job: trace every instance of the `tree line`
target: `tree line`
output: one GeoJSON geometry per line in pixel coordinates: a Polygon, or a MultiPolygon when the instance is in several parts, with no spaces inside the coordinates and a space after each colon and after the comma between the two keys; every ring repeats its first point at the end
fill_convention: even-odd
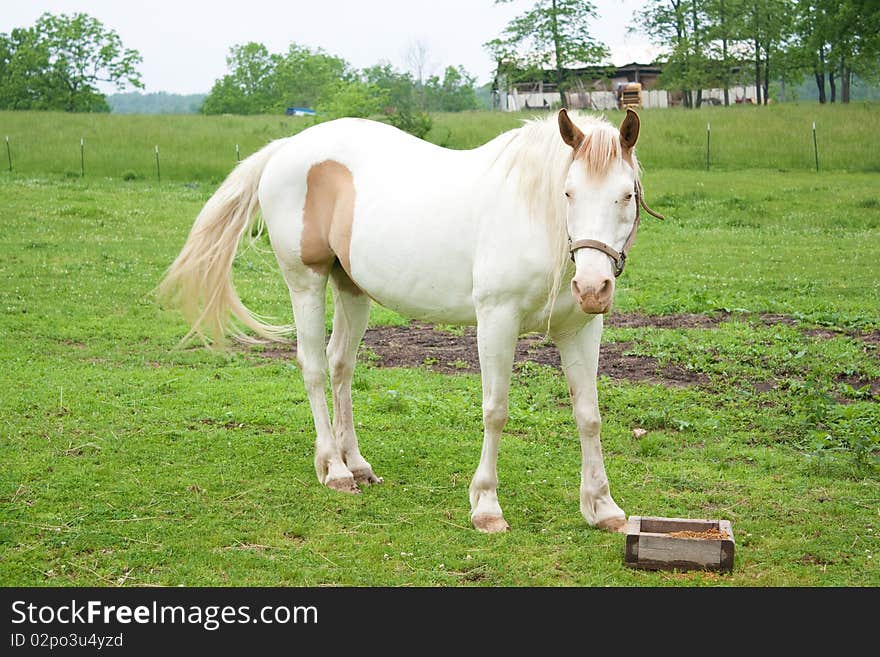
{"type": "Polygon", "coordinates": [[[0,109],[14,109],[57,110],[87,112],[106,112],[110,110],[105,98],[98,88],[100,82],[112,83],[121,90],[129,86],[142,89],[141,77],[136,66],[142,62],[142,57],[136,50],[124,47],[118,34],[87,14],[79,13],[72,15],[44,13],[33,26],[13,29],[10,33],[0,33],[0,109]]]}
{"type": "Polygon", "coordinates": [[[730,104],[728,89],[735,84],[753,84],[756,89],[756,103],[767,105],[772,95],[771,83],[797,84],[807,77],[815,79],[820,103],[840,101],[848,104],[853,78],[876,81],[880,69],[880,4],[876,0],[650,0],[638,27],[664,48],[665,62],[662,77],[665,87],[681,90],[685,107],[701,107],[703,89],[717,87],[724,89],[724,105],[730,104]]]}
{"type": "MultiPolygon", "coordinates": [[[[474,78],[462,66],[448,66],[441,75],[424,76],[426,50],[420,44],[417,58],[418,77],[383,62],[359,71],[341,57],[293,43],[282,53],[270,53],[263,44],[252,42],[231,47],[227,58],[228,72],[216,81],[198,110],[207,114],[252,114],[284,112],[288,107],[302,106],[317,110],[323,117],[387,115],[389,122],[422,137],[431,127],[430,111],[464,111],[478,107],[474,78]]],[[[86,13],[52,15],[44,12],[33,26],[13,29],[10,33],[0,33],[0,109],[108,112],[111,108],[98,84],[111,83],[120,91],[127,87],[144,88],[137,67],[143,59],[136,50],[124,47],[117,33],[86,13]]]]}
{"type": "Polygon", "coordinates": [[[840,101],[848,104],[853,77],[876,81],[880,59],[880,4],[870,0],[650,0],[638,26],[664,49],[666,64],[662,72],[665,86],[682,90],[685,107],[699,107],[703,101],[702,89],[720,86],[724,91],[724,105],[730,104],[728,89],[735,84],[756,86],[756,103],[767,105],[772,95],[771,84],[776,80],[782,85],[800,83],[806,75],[815,79],[820,103],[840,101]]]}
{"type": "Polygon", "coordinates": [[[347,116],[364,117],[380,114],[386,114],[392,124],[422,136],[431,128],[428,112],[470,110],[478,107],[474,78],[462,67],[447,66],[442,77],[433,75],[421,80],[384,62],[358,71],[344,59],[326,52],[292,43],[284,53],[272,53],[261,43],[251,42],[232,47],[227,58],[228,73],[216,81],[202,106],[205,114],[261,114],[282,112],[291,107],[302,107],[316,110],[323,117],[347,116]]]}
{"type": "MultiPolygon", "coordinates": [[[[880,77],[880,3],[876,0],[647,0],[632,22],[629,34],[643,35],[662,48],[660,86],[681,92],[685,107],[699,107],[703,102],[702,89],[722,88],[725,106],[730,103],[729,90],[732,86],[755,84],[758,103],[767,104],[772,94],[771,83],[800,84],[807,76],[816,80],[819,102],[849,102],[853,78],[874,82],[880,77]]],[[[496,86],[504,76],[510,83],[550,78],[557,85],[562,105],[566,102],[565,94],[577,77],[576,69],[607,62],[609,50],[601,40],[593,36],[591,21],[598,16],[594,5],[586,0],[537,0],[525,12],[513,19],[499,36],[483,45],[497,63],[496,86]]],[[[506,4],[511,0],[496,0],[496,4],[506,4]]]]}
{"type": "MultiPolygon", "coordinates": [[[[875,82],[880,76],[880,2],[876,0],[649,0],[634,16],[630,31],[644,34],[662,48],[662,87],[681,91],[685,107],[699,107],[703,102],[702,89],[721,87],[728,105],[730,87],[754,83],[759,103],[766,104],[773,94],[772,83],[795,84],[809,77],[816,81],[819,102],[849,102],[854,78],[875,82]]],[[[359,71],[339,56],[293,43],[283,53],[270,53],[263,44],[252,42],[231,47],[227,60],[228,72],[216,81],[200,109],[206,113],[276,113],[295,106],[310,107],[326,117],[386,115],[391,123],[421,136],[430,129],[430,112],[475,109],[478,104],[474,78],[462,66],[448,66],[441,75],[425,75],[425,49],[419,46],[413,56],[415,75],[382,62],[359,71]]],[[[44,14],[31,26],[0,33],[0,109],[51,109],[71,111],[111,111],[98,85],[109,82],[119,89],[143,87],[137,67],[143,59],[136,50],[124,47],[118,34],[88,14],[44,14]]],[[[592,33],[591,22],[598,14],[589,0],[534,0],[528,9],[513,19],[499,36],[483,44],[497,64],[496,85],[504,75],[509,81],[543,79],[548,73],[557,84],[562,104],[572,81],[572,69],[607,61],[610,49],[592,33]]]]}

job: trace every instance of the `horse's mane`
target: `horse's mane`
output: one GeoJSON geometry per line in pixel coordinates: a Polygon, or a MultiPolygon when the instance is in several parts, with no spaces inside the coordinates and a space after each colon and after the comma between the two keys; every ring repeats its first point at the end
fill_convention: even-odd
{"type": "MultiPolygon", "coordinates": [[[[509,131],[510,136],[492,166],[500,167],[506,179],[511,180],[528,208],[531,216],[544,221],[556,256],[553,266],[548,311],[552,308],[568,263],[567,208],[564,195],[564,187],[567,170],[575,157],[580,158],[590,174],[601,177],[622,157],[618,129],[604,118],[572,112],[568,115],[584,134],[585,139],[576,153],[561,139],[556,112],[544,117],[525,121],[522,127],[509,131]]],[[[638,172],[638,164],[633,154],[633,164],[638,172]]]]}

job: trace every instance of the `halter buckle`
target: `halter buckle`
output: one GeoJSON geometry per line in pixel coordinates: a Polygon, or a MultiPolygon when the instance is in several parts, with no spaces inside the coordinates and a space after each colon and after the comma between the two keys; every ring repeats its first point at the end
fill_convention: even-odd
{"type": "Polygon", "coordinates": [[[619,258],[612,262],[614,262],[615,269],[614,273],[615,277],[619,277],[622,273],[624,269],[626,261],[626,253],[620,252],[619,258]]]}

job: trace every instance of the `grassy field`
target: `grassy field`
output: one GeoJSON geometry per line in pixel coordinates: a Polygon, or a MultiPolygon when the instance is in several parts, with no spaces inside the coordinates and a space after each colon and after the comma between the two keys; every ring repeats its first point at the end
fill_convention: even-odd
{"type": "MultiPolygon", "coordinates": [[[[354,402],[362,451],[386,482],[352,498],[319,486],[312,467],[313,428],[302,380],[294,364],[253,349],[222,354],[174,347],[186,329],[179,317],[162,312],[148,295],[181,246],[192,220],[214,187],[185,171],[172,183],[69,178],[43,170],[0,177],[2,212],[0,351],[4,367],[0,401],[0,585],[489,585],[878,586],[880,403],[871,386],[880,380],[877,333],[880,328],[880,188],[876,172],[743,170],[701,172],[657,164],[643,151],[647,200],[670,218],[664,223],[646,220],[619,286],[616,312],[728,314],[715,328],[609,328],[603,339],[702,376],[699,385],[677,387],[601,379],[604,451],[614,498],[631,514],[732,519],[738,544],[733,574],[641,572],[623,567],[623,537],[589,529],[577,510],[580,452],[564,379],[558,371],[538,364],[517,368],[499,464],[499,495],[512,532],[485,536],[469,529],[467,487],[482,445],[478,374],[440,375],[425,368],[381,369],[363,352],[355,378],[354,402]],[[640,441],[631,436],[633,427],[649,429],[640,441]]],[[[235,265],[236,283],[247,305],[284,321],[290,316],[287,294],[270,252],[250,249],[235,265]]],[[[374,307],[372,324],[403,323],[404,319],[374,307]]],[[[208,125],[193,117],[192,129],[207,138],[208,125]]],[[[255,129],[263,119],[235,119],[255,129]]],[[[206,182],[220,161],[204,165],[206,182]]]]}
{"type": "MultiPolygon", "coordinates": [[[[87,178],[134,178],[156,180],[154,146],[159,145],[161,175],[164,180],[219,182],[234,164],[236,143],[243,158],[271,140],[295,133],[312,124],[313,119],[298,117],[75,115],[60,113],[0,112],[0,139],[9,135],[14,171],[27,175],[51,173],[77,178],[81,173],[80,138],[85,141],[85,169],[87,178]]],[[[815,168],[811,126],[816,121],[821,169],[880,173],[880,154],[871,136],[880,132],[880,111],[876,102],[845,105],[786,104],[765,108],[748,106],[703,108],[699,111],[669,110],[641,110],[643,128],[639,144],[640,158],[647,169],[706,169],[706,123],[711,123],[711,167],[724,170],[754,168],[777,170],[809,170],[815,168]]],[[[467,112],[434,115],[434,126],[426,139],[451,148],[474,148],[506,130],[516,127],[532,113],[467,112]]],[[[608,112],[609,120],[620,123],[622,112],[608,112]]],[[[8,166],[5,153],[0,153],[0,166],[8,166]]]]}

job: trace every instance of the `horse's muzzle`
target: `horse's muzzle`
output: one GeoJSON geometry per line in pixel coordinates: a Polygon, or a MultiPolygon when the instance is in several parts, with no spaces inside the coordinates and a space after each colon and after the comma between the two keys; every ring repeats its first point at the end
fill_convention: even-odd
{"type": "Polygon", "coordinates": [[[572,279],[571,284],[572,295],[583,312],[587,314],[604,314],[611,309],[615,286],[613,278],[604,278],[593,284],[582,282],[572,279]]]}

